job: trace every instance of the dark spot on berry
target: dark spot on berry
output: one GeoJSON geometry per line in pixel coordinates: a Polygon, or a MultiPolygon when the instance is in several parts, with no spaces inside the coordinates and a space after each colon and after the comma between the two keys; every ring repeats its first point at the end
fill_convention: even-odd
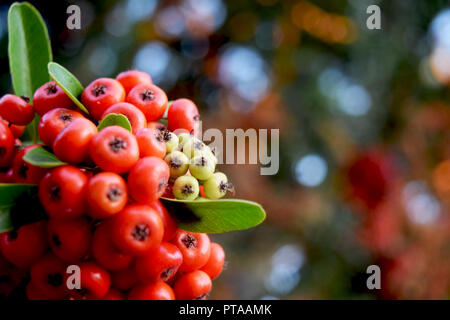
{"type": "Polygon", "coordinates": [[[171,136],[170,131],[166,130],[163,130],[162,133],[163,139],[166,143],[167,142],[171,140],[171,136]]]}
{"type": "Polygon", "coordinates": [[[140,95],[142,100],[145,101],[149,101],[154,99],[155,97],[155,95],[153,91],[148,89],[145,89],[140,95]]]}
{"type": "Polygon", "coordinates": [[[21,99],[28,103],[30,100],[30,98],[26,96],[20,96],[21,99]]]}
{"type": "Polygon", "coordinates": [[[114,137],[109,143],[110,148],[116,153],[123,149],[126,149],[127,147],[127,142],[121,137],[114,137]]]}
{"type": "Polygon", "coordinates": [[[75,289],[76,292],[82,297],[84,297],[90,293],[90,290],[86,288],[78,288],[80,289],[75,289]]]}
{"type": "Polygon", "coordinates": [[[27,177],[27,173],[29,169],[30,168],[26,165],[27,164],[23,162],[20,167],[18,171],[18,173],[22,178],[26,179],[27,177]]]}
{"type": "Polygon", "coordinates": [[[5,156],[6,152],[6,148],[4,147],[0,147],[0,155],[1,157],[5,156]]]}
{"type": "Polygon", "coordinates": [[[182,161],[177,157],[175,157],[171,159],[169,164],[170,166],[171,167],[176,169],[180,167],[181,167],[182,163],[182,161]]]}
{"type": "Polygon", "coordinates": [[[12,280],[11,276],[9,275],[1,275],[0,278],[0,283],[10,283],[12,280]]]}
{"type": "Polygon", "coordinates": [[[145,241],[148,237],[150,233],[150,231],[149,227],[145,224],[137,224],[133,230],[132,234],[133,238],[134,238],[139,241],[145,241]]]}
{"type": "Polygon", "coordinates": [[[162,178],[158,186],[158,192],[162,191],[164,188],[168,186],[167,181],[166,183],[166,179],[162,178]]]}
{"type": "Polygon", "coordinates": [[[203,156],[201,156],[196,162],[197,165],[202,166],[206,166],[207,163],[207,159],[203,156]]]}
{"type": "Polygon", "coordinates": [[[63,283],[63,278],[61,274],[59,273],[50,274],[52,273],[48,274],[47,279],[48,284],[49,284],[54,287],[57,287],[62,285],[63,283]]]}
{"type": "Polygon", "coordinates": [[[203,143],[200,141],[195,141],[193,147],[194,145],[194,149],[201,150],[203,147],[203,143]]]}
{"type": "Polygon", "coordinates": [[[206,296],[207,296],[207,293],[202,293],[202,294],[195,298],[194,300],[200,300],[206,296]]]}
{"type": "Polygon", "coordinates": [[[61,188],[57,185],[55,185],[50,188],[50,200],[53,201],[57,201],[61,200],[61,196],[60,191],[61,193],[61,188]]]}
{"type": "Polygon", "coordinates": [[[65,123],[70,122],[74,119],[73,118],[72,114],[69,114],[65,112],[62,112],[59,117],[59,119],[65,123]]]}
{"type": "Polygon", "coordinates": [[[17,240],[18,234],[16,230],[13,230],[9,232],[8,235],[8,239],[11,241],[15,240],[16,238],[17,240]]]}
{"type": "Polygon", "coordinates": [[[58,247],[62,245],[62,244],[60,240],[58,235],[56,234],[55,233],[52,237],[52,241],[55,245],[56,246],[58,247]]]}
{"type": "Polygon", "coordinates": [[[119,199],[122,194],[122,189],[116,186],[112,186],[109,190],[107,194],[107,198],[111,201],[115,201],[119,200],[119,199]]]}
{"type": "Polygon", "coordinates": [[[197,238],[190,234],[186,234],[182,241],[186,248],[190,249],[191,248],[196,248],[197,246],[197,242],[198,242],[197,238]]]}
{"type": "Polygon", "coordinates": [[[48,95],[56,94],[57,92],[57,87],[55,83],[51,82],[49,83],[48,83],[46,87],[46,91],[48,95]]]}
{"type": "Polygon", "coordinates": [[[199,114],[198,114],[194,116],[193,119],[195,121],[199,121],[200,119],[200,118],[199,114]]]}
{"type": "Polygon", "coordinates": [[[106,87],[102,84],[98,84],[100,85],[96,85],[93,87],[92,94],[96,97],[97,97],[106,93],[106,87]]]}
{"type": "Polygon", "coordinates": [[[193,187],[192,185],[188,184],[187,184],[183,186],[182,191],[181,189],[182,194],[188,195],[193,193],[194,192],[193,187]]]}
{"type": "Polygon", "coordinates": [[[167,281],[169,279],[174,272],[175,270],[175,268],[171,267],[166,269],[161,273],[160,278],[162,279],[160,280],[167,281]]]}
{"type": "Polygon", "coordinates": [[[156,134],[155,135],[155,139],[159,142],[161,143],[164,142],[164,138],[162,133],[160,132],[156,134]]]}

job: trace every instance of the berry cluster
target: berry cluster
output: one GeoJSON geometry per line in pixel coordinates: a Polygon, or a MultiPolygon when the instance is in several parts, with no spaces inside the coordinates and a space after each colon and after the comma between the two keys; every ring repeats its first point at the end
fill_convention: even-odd
{"type": "Polygon", "coordinates": [[[212,150],[194,135],[198,131],[199,115],[196,105],[188,99],[178,99],[170,104],[164,91],[153,84],[149,74],[133,70],[119,74],[115,79],[101,78],[94,81],[82,92],[81,101],[90,114],[77,111],[74,103],[54,81],[46,83],[35,92],[31,105],[29,99],[8,94],[2,97],[0,101],[0,182],[37,184],[39,188],[39,199],[48,216],[48,220],[31,223],[9,232],[0,234],[0,281],[0,291],[6,292],[17,284],[24,274],[30,274],[25,294],[32,299],[204,299],[211,289],[211,281],[219,275],[223,269],[225,254],[220,244],[211,242],[207,234],[193,233],[178,229],[177,222],[158,199],[162,196],[194,201],[198,196],[213,199],[221,198],[233,188],[223,173],[214,172],[217,160],[212,150]],[[19,139],[26,125],[34,119],[36,111],[41,117],[38,129],[39,136],[46,148],[51,149],[57,158],[68,164],[51,169],[39,167],[26,162],[22,157],[38,145],[23,146],[19,139]],[[132,131],[114,125],[98,130],[96,124],[110,114],[122,114],[130,121],[132,131]],[[67,284],[71,273],[66,272],[70,265],[77,265],[81,270],[80,288],[69,288],[67,284]],[[159,121],[167,110],[167,127],[159,121]]]}

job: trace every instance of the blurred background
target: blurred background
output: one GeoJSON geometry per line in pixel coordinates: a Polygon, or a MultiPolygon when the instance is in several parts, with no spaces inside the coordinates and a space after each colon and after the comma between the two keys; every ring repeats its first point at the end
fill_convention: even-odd
{"type": "MultiPolygon", "coordinates": [[[[195,101],[201,112],[204,128],[251,128],[280,129],[280,170],[275,176],[261,176],[258,165],[221,165],[237,188],[237,197],[257,201],[267,210],[268,218],[263,225],[248,231],[213,236],[227,252],[227,269],[214,283],[211,299],[449,299],[450,290],[450,6],[446,0],[401,1],[353,0],[306,1],[302,0],[183,0],[173,1],[143,0],[85,1],[30,1],[39,9],[49,28],[55,60],[68,68],[86,85],[97,77],[114,77],[121,71],[133,68],[148,72],[155,83],[166,91],[170,100],[186,97],[195,101]],[[81,30],[68,30],[66,9],[71,3],[81,7],[81,30]],[[373,4],[381,7],[381,30],[369,30],[366,25],[368,6],[373,4]],[[367,290],[367,267],[374,264],[381,268],[381,290],[367,290]]],[[[2,94],[11,90],[7,53],[7,0],[0,7],[0,85],[2,94]]]]}

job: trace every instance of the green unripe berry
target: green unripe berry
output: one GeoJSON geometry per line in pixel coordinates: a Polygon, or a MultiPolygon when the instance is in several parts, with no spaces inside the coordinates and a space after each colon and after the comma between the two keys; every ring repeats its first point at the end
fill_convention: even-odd
{"type": "Polygon", "coordinates": [[[190,158],[194,157],[195,152],[201,152],[206,150],[206,148],[208,148],[202,141],[196,138],[193,138],[189,140],[183,145],[183,153],[190,158]]]}
{"type": "Polygon", "coordinates": [[[206,197],[213,200],[221,198],[226,195],[227,191],[234,191],[232,184],[228,182],[226,175],[220,172],[216,172],[208,179],[203,183],[204,191],[206,197]]]}
{"type": "Polygon", "coordinates": [[[178,146],[179,150],[183,150],[182,149],[185,143],[193,138],[194,137],[190,134],[185,132],[178,135],[178,146]]]}
{"type": "Polygon", "coordinates": [[[167,130],[163,132],[163,139],[165,143],[166,147],[166,151],[167,153],[171,153],[173,151],[178,147],[179,141],[178,137],[173,133],[167,130]]]}
{"type": "Polygon", "coordinates": [[[197,179],[192,176],[188,176],[184,175],[177,178],[174,183],[173,188],[173,193],[176,198],[180,200],[194,200],[198,197],[199,193],[199,185],[197,179]]]}
{"type": "Polygon", "coordinates": [[[189,168],[190,161],[185,154],[179,151],[174,151],[166,155],[164,159],[168,165],[170,170],[170,177],[172,178],[176,178],[185,174],[189,168]]]}
{"type": "Polygon", "coordinates": [[[201,155],[200,156],[196,156],[192,158],[190,162],[189,169],[190,173],[196,178],[200,180],[205,180],[212,176],[214,172],[215,168],[215,165],[213,161],[209,158],[205,156],[201,155]]]}
{"type": "Polygon", "coordinates": [[[198,151],[194,150],[194,157],[199,156],[204,156],[208,158],[213,161],[213,162],[216,166],[218,161],[217,158],[214,154],[209,147],[210,146],[205,146],[207,147],[200,151],[198,151]]]}

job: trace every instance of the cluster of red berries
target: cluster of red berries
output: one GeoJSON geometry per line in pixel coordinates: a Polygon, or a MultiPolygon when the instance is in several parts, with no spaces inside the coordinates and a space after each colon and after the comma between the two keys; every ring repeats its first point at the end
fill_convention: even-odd
{"type": "Polygon", "coordinates": [[[188,99],[178,99],[171,103],[167,113],[167,127],[159,122],[168,107],[168,100],[164,91],[153,84],[149,74],[133,70],[119,74],[116,79],[101,78],[94,81],[82,92],[81,101],[90,114],[77,111],[74,103],[54,81],[46,83],[35,92],[31,106],[29,99],[8,94],[0,99],[0,165],[1,171],[0,182],[37,184],[39,188],[39,200],[50,219],[25,225],[15,230],[0,234],[0,290],[6,290],[8,281],[15,285],[24,274],[30,274],[25,294],[30,299],[204,299],[211,289],[211,281],[221,273],[224,263],[224,251],[219,244],[211,242],[207,234],[193,233],[178,229],[177,221],[170,215],[159,199],[162,195],[191,200],[203,195],[213,199],[221,198],[232,187],[223,173],[213,172],[217,161],[212,151],[192,134],[198,130],[199,115],[196,105],[188,99]],[[26,162],[23,158],[28,152],[39,145],[23,146],[19,139],[26,125],[34,119],[36,111],[41,117],[38,129],[39,136],[45,146],[53,151],[56,157],[67,164],[51,169],[42,168],[26,162]],[[131,123],[132,131],[119,126],[108,126],[99,131],[96,124],[109,114],[124,114],[131,123]],[[71,274],[66,269],[72,265],[78,266],[81,274],[79,288],[69,288],[67,283],[71,274]],[[185,133],[174,134],[178,129],[185,133]]]}

